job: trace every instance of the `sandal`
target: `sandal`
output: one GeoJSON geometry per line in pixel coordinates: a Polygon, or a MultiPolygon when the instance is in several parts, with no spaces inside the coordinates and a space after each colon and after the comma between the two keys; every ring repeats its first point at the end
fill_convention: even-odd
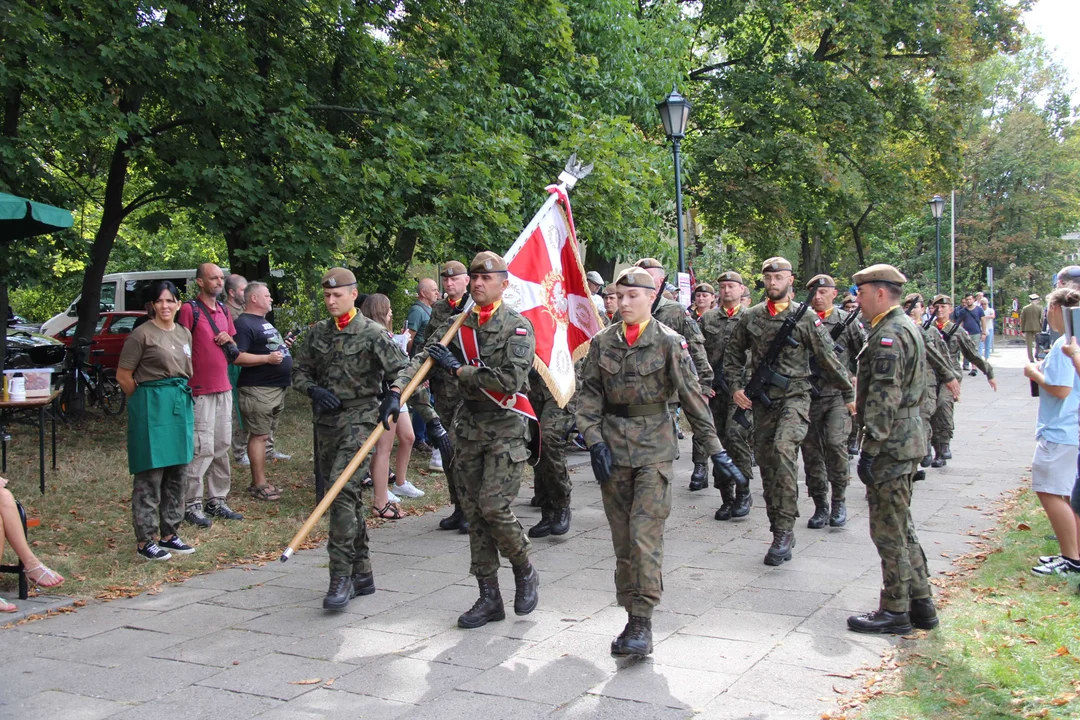
{"type": "Polygon", "coordinates": [[[23,572],[29,582],[38,587],[45,588],[50,588],[59,586],[64,582],[65,578],[43,564],[39,563],[36,567],[29,569],[24,569],[23,572]],[[31,576],[31,573],[40,571],[36,578],[31,576]]]}
{"type": "Polygon", "coordinates": [[[377,517],[384,519],[391,519],[393,520],[402,519],[404,516],[399,506],[392,502],[388,501],[385,506],[380,509],[378,506],[373,504],[373,514],[377,517]],[[387,515],[388,511],[392,514],[387,515]]]}
{"type": "Polygon", "coordinates": [[[254,499],[264,501],[278,501],[281,497],[281,492],[274,486],[268,484],[263,486],[249,486],[248,492],[254,499]]]}
{"type": "Polygon", "coordinates": [[[13,613],[18,611],[18,607],[14,604],[7,601],[0,597],[0,613],[13,613]]]}

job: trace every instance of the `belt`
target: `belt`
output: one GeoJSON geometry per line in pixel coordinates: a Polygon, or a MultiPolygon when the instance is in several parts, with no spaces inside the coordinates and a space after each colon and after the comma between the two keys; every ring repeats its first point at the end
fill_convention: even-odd
{"type": "Polygon", "coordinates": [[[341,401],[341,408],[345,409],[366,406],[370,406],[376,403],[377,397],[373,395],[359,398],[346,399],[341,401]]]}
{"type": "Polygon", "coordinates": [[[667,413],[669,410],[669,404],[665,402],[659,403],[628,405],[622,404],[613,404],[605,403],[603,407],[604,414],[625,418],[647,416],[667,413]]]}
{"type": "Polygon", "coordinates": [[[894,419],[899,419],[920,417],[920,408],[917,406],[913,407],[901,408],[897,410],[894,419]]]}
{"type": "Polygon", "coordinates": [[[484,400],[466,400],[463,400],[463,407],[470,412],[477,413],[502,411],[505,410],[492,401],[484,400]]]}

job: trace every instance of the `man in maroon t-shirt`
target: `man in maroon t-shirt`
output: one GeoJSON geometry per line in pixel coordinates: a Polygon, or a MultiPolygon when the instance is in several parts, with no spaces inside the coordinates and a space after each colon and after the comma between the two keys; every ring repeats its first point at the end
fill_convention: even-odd
{"type": "Polygon", "coordinates": [[[228,455],[232,429],[232,387],[228,374],[228,362],[223,346],[233,343],[235,328],[230,314],[217,300],[224,286],[224,273],[214,263],[203,263],[197,270],[196,278],[199,294],[196,300],[182,304],[177,321],[192,332],[192,375],[188,382],[194,397],[194,457],[185,472],[185,520],[201,527],[209,527],[212,523],[210,516],[233,520],[242,519],[242,515],[231,510],[225,501],[231,487],[231,475],[228,455]],[[207,502],[203,513],[204,475],[206,482],[207,502]]]}

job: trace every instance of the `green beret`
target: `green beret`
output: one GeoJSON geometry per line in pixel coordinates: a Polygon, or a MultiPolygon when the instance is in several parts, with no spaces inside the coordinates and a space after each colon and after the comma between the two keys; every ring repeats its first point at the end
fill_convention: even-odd
{"type": "Polygon", "coordinates": [[[786,258],[777,256],[765,260],[762,266],[761,272],[777,272],[785,270],[790,271],[794,270],[791,264],[786,258]]]}

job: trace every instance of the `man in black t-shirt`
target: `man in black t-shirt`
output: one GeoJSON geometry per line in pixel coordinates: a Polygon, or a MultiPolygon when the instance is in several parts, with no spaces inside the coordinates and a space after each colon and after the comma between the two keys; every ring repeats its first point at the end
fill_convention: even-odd
{"type": "Polygon", "coordinates": [[[265,317],[272,307],[272,300],[267,284],[259,282],[249,282],[244,292],[245,312],[235,319],[236,334],[234,339],[241,353],[234,363],[242,368],[238,380],[240,414],[249,436],[247,450],[251,465],[252,481],[249,492],[255,499],[273,501],[280,499],[280,491],[268,482],[265,474],[267,437],[273,434],[284,405],[286,393],[291,384],[292,358],[287,345],[278,331],[265,317]]]}

